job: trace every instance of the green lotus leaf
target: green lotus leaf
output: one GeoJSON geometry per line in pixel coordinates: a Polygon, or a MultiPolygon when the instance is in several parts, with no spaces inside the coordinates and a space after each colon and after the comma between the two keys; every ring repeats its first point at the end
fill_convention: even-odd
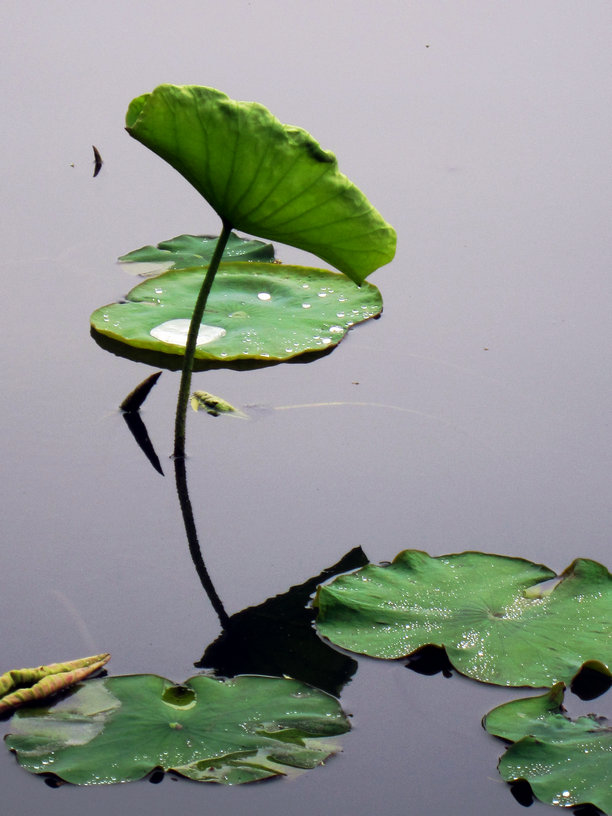
{"type": "Polygon", "coordinates": [[[225,223],[244,232],[312,252],[360,284],[374,270],[391,261],[395,254],[396,234],[358,189],[338,169],[335,155],[325,150],[303,129],[282,124],[260,103],[234,101],[218,90],[197,86],[175,86],[166,84],[131,101],[126,116],[126,129],[130,135],[158,154],[182,174],[213,207],[225,223]]]}
{"type": "Polygon", "coordinates": [[[106,784],[140,779],[154,769],[171,770],[196,781],[237,784],[313,768],[339,749],[332,738],[351,729],[336,699],[295,680],[245,675],[226,681],[208,676],[195,676],[179,686],[157,675],[132,675],[89,681],[51,709],[31,709],[13,718],[15,731],[6,737],[8,747],[17,754],[18,762],[32,773],[52,773],[73,784],[106,784]]]}
{"type": "MultiPolygon", "coordinates": [[[[221,264],[209,297],[196,351],[196,359],[226,361],[252,359],[261,360],[285,360],[307,352],[323,351],[337,345],[352,325],[379,314],[383,307],[379,290],[368,282],[358,288],[342,275],[325,270],[255,262],[221,264]]],[[[204,267],[167,272],[153,279],[145,281],[130,291],[125,301],[100,308],[90,317],[93,329],[103,335],[134,347],[175,355],[183,353],[194,304],[206,271],[204,267]]]]}
{"type": "Polygon", "coordinates": [[[612,588],[609,570],[596,562],[579,558],[568,568],[552,591],[539,591],[538,585],[556,576],[546,567],[521,559],[474,552],[432,557],[421,551],[409,550],[400,553],[390,566],[369,565],[353,573],[339,577],[319,589],[314,603],[318,608],[317,629],[337,646],[375,657],[392,659],[407,656],[427,645],[444,647],[453,666],[464,675],[485,682],[510,686],[547,686],[558,681],[569,682],[587,661],[608,675],[612,664],[612,588]]]}
{"type": "Polygon", "coordinates": [[[544,695],[512,701],[493,709],[484,719],[485,728],[493,735],[514,742],[502,757],[499,764],[500,775],[508,782],[526,780],[538,799],[553,805],[570,806],[589,803],[608,813],[612,813],[612,729],[607,720],[590,715],[571,720],[563,712],[564,685],[559,682],[544,695]]]}
{"type": "MultiPolygon", "coordinates": [[[[210,263],[218,240],[218,236],[198,236],[186,234],[161,242],[155,246],[145,246],[119,257],[119,261],[130,271],[143,275],[156,273],[171,269],[177,269],[203,265],[210,263]]],[[[223,256],[223,260],[260,261],[274,261],[274,247],[257,240],[243,239],[231,232],[223,256]]]]}

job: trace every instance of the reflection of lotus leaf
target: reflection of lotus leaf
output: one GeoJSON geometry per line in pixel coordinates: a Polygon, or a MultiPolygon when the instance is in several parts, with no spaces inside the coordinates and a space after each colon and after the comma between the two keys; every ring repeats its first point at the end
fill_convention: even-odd
{"type": "Polygon", "coordinates": [[[210,204],[226,224],[247,233],[294,246],[312,252],[359,283],[374,270],[392,260],[395,253],[396,235],[367,199],[338,169],[336,158],[302,129],[281,124],[265,107],[256,103],[235,101],[215,89],[197,86],[162,85],[130,102],[126,117],[126,128],[129,134],[162,157],[187,179],[210,204]]]}
{"type": "Polygon", "coordinates": [[[585,662],[608,676],[612,662],[612,588],[609,570],[595,562],[580,558],[568,568],[552,591],[541,590],[537,585],[556,576],[551,570],[525,560],[474,552],[432,558],[424,552],[409,550],[400,553],[390,566],[369,566],[349,575],[341,576],[319,589],[315,602],[318,607],[318,631],[339,647],[376,657],[400,659],[427,645],[444,646],[452,664],[459,672],[481,681],[504,685],[546,686],[560,680],[569,682],[585,662]]]}
{"type": "MultiPolygon", "coordinates": [[[[360,288],[342,275],[324,270],[255,262],[221,264],[208,299],[204,323],[200,331],[201,343],[196,349],[196,358],[225,361],[253,359],[264,360],[284,360],[306,352],[322,351],[336,345],[352,325],[379,314],[383,306],[379,289],[365,282],[360,288]]],[[[189,323],[206,268],[199,267],[167,272],[136,287],[128,295],[126,301],[99,308],[91,317],[92,326],[99,333],[134,347],[175,355],[183,353],[189,323]]]]}
{"type": "MultiPolygon", "coordinates": [[[[161,242],[155,246],[144,246],[119,258],[126,268],[136,274],[148,274],[164,271],[164,269],[177,269],[197,266],[210,263],[218,240],[216,236],[198,236],[185,234],[161,242]]],[[[274,247],[260,241],[241,238],[231,232],[223,256],[223,260],[258,261],[274,261],[274,247]]]]}
{"type": "Polygon", "coordinates": [[[208,646],[197,667],[214,669],[217,675],[232,676],[245,673],[287,676],[298,679],[326,692],[339,696],[343,687],[357,670],[357,662],[350,657],[332,648],[318,637],[312,625],[313,613],[307,602],[319,583],[337,574],[367,564],[367,559],[361,548],[357,547],[350,551],[337,563],[302,584],[290,588],[287,592],[269,599],[257,606],[247,608],[231,616],[224,625],[224,630],[214,642],[208,646]]]}
{"type": "Polygon", "coordinates": [[[500,774],[508,782],[523,779],[529,782],[535,797],[550,804],[566,806],[589,803],[608,813],[612,813],[612,729],[607,721],[590,715],[572,721],[564,715],[562,707],[564,687],[560,682],[544,695],[513,701],[497,707],[484,718],[484,725],[490,733],[514,743],[501,758],[499,765],[500,774]]]}
{"type": "Polygon", "coordinates": [[[32,773],[52,773],[74,784],[105,784],[139,779],[156,768],[172,770],[197,781],[237,784],[316,767],[339,748],[329,738],[348,731],[350,727],[336,699],[297,681],[281,678],[246,676],[224,681],[206,676],[196,676],[177,686],[156,674],[113,677],[87,682],[51,709],[30,709],[13,718],[15,731],[6,738],[8,747],[16,752],[19,763],[32,773]]]}

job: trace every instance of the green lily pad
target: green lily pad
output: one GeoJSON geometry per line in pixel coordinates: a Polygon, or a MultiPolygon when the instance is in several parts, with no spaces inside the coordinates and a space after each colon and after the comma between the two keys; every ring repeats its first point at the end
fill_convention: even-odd
{"type": "MultiPolygon", "coordinates": [[[[218,236],[198,236],[186,234],[161,242],[155,246],[145,246],[119,257],[120,261],[128,271],[141,275],[159,274],[163,271],[203,265],[210,263],[218,240],[218,236]]],[[[222,257],[225,261],[235,260],[244,261],[273,261],[275,255],[273,246],[257,240],[241,238],[231,232],[222,257]]]]}
{"type": "Polygon", "coordinates": [[[391,261],[395,254],[396,234],[358,189],[338,169],[335,156],[322,148],[305,130],[280,123],[263,105],[252,102],[237,102],[215,89],[197,86],[177,86],[165,84],[131,101],[126,116],[126,129],[129,134],[162,157],[183,175],[213,207],[225,223],[247,233],[294,246],[312,252],[360,284],[373,270],[391,261]]]}
{"type": "MultiPolygon", "coordinates": [[[[336,346],[352,325],[379,314],[383,307],[379,290],[369,282],[357,287],[344,276],[325,270],[255,262],[221,264],[209,297],[196,348],[196,359],[227,361],[251,359],[264,360],[285,360],[307,352],[319,352],[336,346]]],[[[183,354],[192,310],[207,269],[200,267],[167,272],[132,289],[124,301],[97,309],[90,318],[93,329],[103,335],[134,347],[175,355],[183,354]]]]}
{"type": "Polygon", "coordinates": [[[564,684],[558,683],[544,695],[512,701],[493,709],[484,719],[485,728],[493,735],[514,742],[502,757],[499,764],[499,773],[508,782],[526,780],[537,798],[552,805],[570,806],[591,803],[606,813],[612,813],[612,728],[607,720],[592,715],[579,717],[574,721],[567,717],[563,710],[564,684]]]}
{"type": "Polygon", "coordinates": [[[32,773],[52,773],[73,784],[106,784],[140,779],[154,769],[171,770],[196,781],[238,784],[316,767],[340,748],[330,739],[351,729],[336,699],[295,680],[244,675],[227,681],[207,676],[195,676],[179,686],[157,675],[133,675],[89,681],[51,709],[32,709],[13,718],[15,732],[6,737],[7,746],[16,753],[19,763],[32,773]]]}
{"type": "Polygon", "coordinates": [[[553,590],[542,590],[538,585],[556,576],[549,568],[525,560],[475,552],[433,557],[421,551],[409,550],[400,553],[390,566],[369,565],[319,588],[314,604],[318,609],[317,627],[320,633],[338,646],[375,657],[391,659],[407,656],[427,645],[444,647],[453,666],[464,675],[485,682],[510,686],[546,686],[558,681],[569,682],[585,662],[609,676],[612,663],[612,588],[609,570],[596,562],[579,558],[566,570],[553,590]]]}

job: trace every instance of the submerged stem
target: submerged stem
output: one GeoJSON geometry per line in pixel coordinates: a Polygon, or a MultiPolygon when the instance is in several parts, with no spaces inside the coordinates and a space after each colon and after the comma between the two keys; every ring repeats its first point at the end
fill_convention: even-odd
{"type": "Polygon", "coordinates": [[[186,413],[190,394],[192,374],[198,335],[203,314],[211,287],[232,228],[228,222],[224,221],[222,231],[218,239],[214,253],[208,268],[192,314],[184,355],[183,365],[177,403],[175,424],[174,458],[185,458],[186,413]]]}

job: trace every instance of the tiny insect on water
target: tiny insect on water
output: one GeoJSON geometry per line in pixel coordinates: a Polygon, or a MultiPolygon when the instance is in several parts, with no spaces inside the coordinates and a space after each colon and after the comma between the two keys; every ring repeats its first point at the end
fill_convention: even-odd
{"type": "Polygon", "coordinates": [[[96,146],[92,145],[94,156],[94,170],[93,177],[95,178],[99,173],[101,169],[103,162],[102,158],[96,146]]]}

